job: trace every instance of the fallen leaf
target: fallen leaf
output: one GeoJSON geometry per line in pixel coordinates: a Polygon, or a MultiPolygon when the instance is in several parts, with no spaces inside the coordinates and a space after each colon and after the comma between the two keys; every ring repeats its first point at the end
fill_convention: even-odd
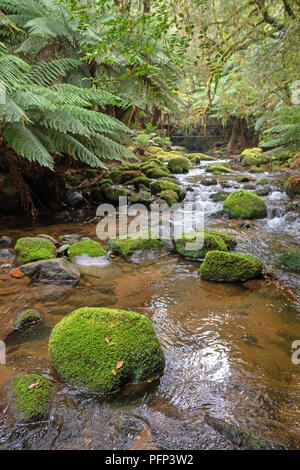
{"type": "Polygon", "coordinates": [[[36,381],[38,382],[32,384],[28,386],[28,390],[30,390],[38,386],[40,382],[40,380],[36,381]]]}
{"type": "Polygon", "coordinates": [[[148,382],[146,383],[152,383],[152,380],[150,379],[146,381],[148,382]]]}
{"type": "Polygon", "coordinates": [[[231,424],[231,421],[229,420],[225,420],[226,423],[231,424]]]}
{"type": "Polygon", "coordinates": [[[120,369],[122,366],[124,362],[123,361],[119,361],[116,365],[116,369],[120,369]]]}
{"type": "Polygon", "coordinates": [[[24,273],[18,268],[16,268],[12,271],[11,276],[15,278],[19,278],[24,277],[24,273]]]}
{"type": "Polygon", "coordinates": [[[111,341],[111,339],[107,337],[106,336],[105,340],[108,345],[111,341]]]}
{"type": "Polygon", "coordinates": [[[116,375],[117,374],[115,370],[113,368],[112,373],[115,377],[116,375]]]}

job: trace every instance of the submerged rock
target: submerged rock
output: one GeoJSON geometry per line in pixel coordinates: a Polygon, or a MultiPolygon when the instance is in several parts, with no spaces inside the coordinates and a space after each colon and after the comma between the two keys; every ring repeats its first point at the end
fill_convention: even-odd
{"type": "Polygon", "coordinates": [[[71,385],[95,392],[102,393],[109,393],[117,390],[126,384],[143,382],[154,379],[163,373],[165,364],[164,355],[151,323],[148,318],[135,312],[102,308],[82,308],[73,312],[58,323],[54,328],[50,338],[49,347],[50,356],[53,367],[63,380],[71,385]]]}
{"type": "Polygon", "coordinates": [[[210,199],[211,199],[215,202],[217,202],[224,201],[230,193],[225,191],[218,191],[220,192],[213,193],[210,195],[210,199]]]}
{"type": "Polygon", "coordinates": [[[16,253],[17,251],[18,261],[22,264],[29,263],[40,260],[47,259],[56,258],[56,250],[55,246],[51,241],[38,237],[25,237],[17,240],[15,247],[16,253]]]}
{"type": "Polygon", "coordinates": [[[4,249],[0,249],[0,268],[8,268],[14,265],[15,259],[16,256],[15,251],[9,248],[2,248],[4,249]]]}
{"type": "Polygon", "coordinates": [[[217,185],[217,180],[213,178],[204,178],[201,180],[201,184],[205,186],[208,186],[217,185]]]}
{"type": "Polygon", "coordinates": [[[20,271],[24,273],[24,275],[30,277],[34,280],[44,283],[65,284],[76,285],[79,281],[80,277],[80,273],[78,269],[74,264],[70,262],[65,258],[57,258],[59,259],[48,260],[44,260],[26,264],[19,267],[20,271]]]}
{"type": "Polygon", "coordinates": [[[294,249],[285,252],[279,256],[279,259],[283,265],[289,268],[293,271],[298,272],[300,273],[300,249],[294,249]]]}
{"type": "Polygon", "coordinates": [[[262,262],[258,259],[254,257],[246,255],[233,253],[229,253],[217,251],[211,251],[207,253],[204,261],[199,270],[202,278],[209,281],[224,282],[244,282],[251,279],[258,278],[261,276],[263,267],[262,262]]]}
{"type": "Polygon", "coordinates": [[[0,248],[8,248],[12,246],[12,242],[13,243],[11,238],[7,236],[3,236],[1,237],[0,238],[0,248]]]}
{"type": "Polygon", "coordinates": [[[36,374],[27,374],[25,375],[15,376],[7,383],[7,391],[10,407],[10,411],[17,423],[30,422],[45,420],[49,417],[51,406],[51,397],[52,385],[50,381],[44,377],[36,374]]]}
{"type": "Polygon", "coordinates": [[[28,309],[24,311],[17,317],[16,325],[17,329],[20,329],[29,326],[38,322],[41,320],[41,316],[39,312],[35,309],[28,309]]]}
{"type": "Polygon", "coordinates": [[[249,219],[259,219],[267,217],[267,209],[266,205],[262,199],[258,195],[245,191],[242,190],[231,193],[224,202],[223,209],[228,210],[232,218],[249,219]]]}

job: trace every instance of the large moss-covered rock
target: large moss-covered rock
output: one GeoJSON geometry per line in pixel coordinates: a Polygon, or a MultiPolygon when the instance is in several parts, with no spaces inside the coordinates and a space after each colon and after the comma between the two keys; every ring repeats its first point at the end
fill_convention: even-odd
{"type": "Polygon", "coordinates": [[[127,258],[134,254],[135,252],[139,251],[143,251],[166,252],[170,251],[170,245],[165,241],[159,238],[158,234],[151,232],[140,232],[140,233],[124,235],[111,240],[109,246],[113,253],[120,255],[127,258]]]}
{"type": "Polygon", "coordinates": [[[187,158],[188,158],[192,160],[195,158],[197,158],[203,161],[211,161],[215,159],[214,157],[201,153],[189,153],[191,154],[187,154],[187,158]]]}
{"type": "Polygon", "coordinates": [[[265,155],[263,154],[263,150],[260,148],[252,148],[250,149],[246,149],[241,153],[240,158],[241,161],[243,165],[248,166],[258,166],[258,167],[262,164],[268,163],[269,162],[269,158],[265,155]]]}
{"type": "Polygon", "coordinates": [[[140,192],[130,197],[129,200],[131,204],[142,204],[148,207],[151,205],[154,200],[154,198],[149,191],[140,191],[140,192]]]}
{"type": "Polygon", "coordinates": [[[293,249],[288,251],[287,251],[280,255],[279,259],[283,265],[287,267],[293,271],[300,273],[300,249],[293,249]]]}
{"type": "Polygon", "coordinates": [[[206,172],[210,172],[214,174],[230,173],[234,173],[233,170],[230,169],[228,164],[226,163],[220,163],[216,164],[207,166],[205,170],[206,172]]]}
{"type": "Polygon", "coordinates": [[[176,238],[175,243],[177,252],[186,258],[191,259],[203,259],[208,252],[212,250],[228,251],[226,244],[222,238],[217,235],[205,231],[203,232],[198,232],[186,233],[176,238]],[[188,247],[188,244],[199,245],[194,247],[188,247]]]}
{"type": "Polygon", "coordinates": [[[165,190],[160,193],[160,199],[161,199],[167,202],[168,205],[171,206],[178,203],[179,201],[179,197],[177,193],[175,191],[165,190]]]}
{"type": "Polygon", "coordinates": [[[151,179],[145,176],[143,176],[135,179],[133,183],[136,190],[138,190],[142,188],[149,187],[150,183],[151,183],[151,179]]]}
{"type": "Polygon", "coordinates": [[[150,183],[150,189],[152,194],[158,194],[162,192],[163,191],[173,191],[178,195],[180,203],[186,196],[186,191],[181,188],[180,187],[180,186],[173,182],[165,179],[160,179],[160,180],[150,183]]]}
{"type": "Polygon", "coordinates": [[[19,263],[23,264],[45,259],[50,259],[56,257],[56,250],[55,245],[51,242],[42,238],[38,237],[24,237],[17,240],[15,247],[18,257],[19,263]]]}
{"type": "Polygon", "coordinates": [[[91,257],[95,257],[104,256],[107,254],[104,248],[97,242],[92,240],[88,240],[86,241],[82,241],[76,242],[72,245],[70,247],[68,250],[68,254],[71,259],[77,256],[87,255],[91,257]]]}
{"type": "Polygon", "coordinates": [[[202,278],[209,281],[224,282],[244,282],[248,280],[261,277],[263,266],[260,260],[251,256],[240,254],[217,251],[209,251],[207,254],[199,270],[202,278]]]}
{"type": "Polygon", "coordinates": [[[130,190],[126,189],[128,188],[123,188],[115,186],[108,186],[104,188],[104,193],[105,199],[109,202],[114,205],[118,205],[119,203],[119,198],[122,197],[129,197],[131,194],[130,190]]]}
{"type": "Polygon", "coordinates": [[[151,323],[149,319],[135,312],[102,308],[81,308],[66,317],[55,326],[51,335],[49,345],[49,351],[52,364],[56,371],[64,381],[74,386],[100,393],[110,393],[129,383],[138,383],[153,379],[162,374],[165,366],[164,355],[151,323]]]}
{"type": "Polygon", "coordinates": [[[300,174],[299,174],[291,176],[286,182],[285,180],[284,186],[285,192],[286,192],[288,196],[293,197],[299,195],[300,195],[300,174]]]}
{"type": "Polygon", "coordinates": [[[50,381],[44,377],[36,374],[27,374],[25,375],[16,376],[9,380],[8,385],[7,385],[11,408],[12,413],[15,415],[17,422],[30,422],[44,420],[49,417],[51,405],[51,397],[52,385],[50,381]]]}
{"type": "Polygon", "coordinates": [[[235,218],[248,219],[259,219],[267,217],[267,207],[263,200],[257,195],[250,192],[241,190],[232,193],[228,196],[224,202],[223,209],[228,211],[231,217],[235,218]]]}
{"type": "Polygon", "coordinates": [[[188,158],[181,156],[177,156],[170,158],[168,161],[168,169],[171,173],[176,174],[184,173],[188,173],[190,166],[190,162],[188,158]]]}

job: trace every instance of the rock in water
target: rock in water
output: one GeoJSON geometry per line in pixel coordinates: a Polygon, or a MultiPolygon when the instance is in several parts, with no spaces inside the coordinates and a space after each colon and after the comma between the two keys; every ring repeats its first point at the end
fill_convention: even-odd
{"type": "Polygon", "coordinates": [[[53,367],[64,381],[74,386],[98,393],[110,393],[129,383],[139,383],[154,379],[163,373],[165,364],[164,355],[151,323],[148,318],[135,312],[102,308],[80,308],[61,320],[54,328],[50,337],[49,352],[53,367]]]}
{"type": "Polygon", "coordinates": [[[23,272],[25,276],[31,277],[33,280],[38,281],[43,283],[64,284],[76,285],[79,281],[80,277],[80,273],[78,269],[75,265],[64,258],[58,258],[60,259],[46,260],[40,261],[23,265],[19,269],[23,272]]]}
{"type": "Polygon", "coordinates": [[[52,385],[49,380],[42,376],[35,374],[27,374],[25,375],[15,376],[7,383],[7,391],[10,407],[10,411],[16,422],[20,423],[25,422],[30,422],[48,419],[50,413],[52,385]]]}
{"type": "Polygon", "coordinates": [[[24,237],[17,240],[15,247],[18,257],[19,262],[22,264],[29,263],[40,260],[55,258],[56,256],[56,249],[54,244],[50,241],[43,238],[37,237],[24,237]]]}
{"type": "Polygon", "coordinates": [[[249,219],[259,219],[267,217],[267,208],[265,203],[258,195],[245,191],[241,190],[232,193],[226,198],[224,202],[223,209],[229,211],[232,218],[249,219]]]}
{"type": "Polygon", "coordinates": [[[254,257],[246,255],[233,253],[229,253],[217,251],[211,251],[207,253],[204,261],[199,270],[202,278],[209,281],[224,282],[244,282],[248,280],[258,278],[261,276],[263,267],[262,262],[258,259],[254,257]]]}

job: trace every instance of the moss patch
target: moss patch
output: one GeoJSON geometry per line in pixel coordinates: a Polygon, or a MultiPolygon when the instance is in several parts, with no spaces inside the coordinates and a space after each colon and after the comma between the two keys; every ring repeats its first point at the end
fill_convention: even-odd
{"type": "Polygon", "coordinates": [[[293,197],[297,195],[300,195],[300,174],[296,174],[298,175],[291,176],[286,182],[285,180],[284,186],[285,192],[286,192],[288,196],[293,197]]]}
{"type": "Polygon", "coordinates": [[[118,237],[110,241],[110,247],[114,253],[122,255],[126,258],[132,255],[136,251],[154,250],[155,251],[168,251],[167,243],[160,239],[158,235],[154,233],[148,232],[141,232],[136,234],[130,234],[127,236],[118,237]]]}
{"type": "Polygon", "coordinates": [[[14,406],[18,414],[26,421],[34,421],[47,419],[50,412],[50,401],[52,385],[45,377],[34,374],[30,374],[26,375],[18,376],[12,378],[9,382],[9,390],[10,388],[14,406]]]}
{"type": "Polygon", "coordinates": [[[167,202],[168,205],[171,206],[178,203],[179,201],[179,197],[177,193],[175,191],[165,190],[160,193],[160,198],[167,202]]]}
{"type": "Polygon", "coordinates": [[[173,191],[178,194],[179,200],[180,201],[181,201],[185,198],[186,194],[186,191],[181,188],[180,187],[180,186],[173,182],[169,181],[165,179],[160,179],[160,180],[152,182],[150,185],[150,189],[152,194],[158,194],[162,192],[163,191],[173,191]]]}
{"type": "Polygon", "coordinates": [[[258,278],[261,276],[263,266],[260,260],[254,257],[246,255],[233,253],[228,253],[217,251],[211,251],[207,253],[204,261],[199,270],[202,278],[209,281],[224,282],[244,282],[251,279],[258,278]]]}
{"type": "Polygon", "coordinates": [[[266,205],[262,199],[258,195],[245,191],[241,190],[232,193],[228,196],[224,202],[223,209],[229,211],[230,215],[234,218],[249,219],[259,219],[267,217],[267,209],[266,205]]]}
{"type": "Polygon", "coordinates": [[[152,379],[162,374],[165,365],[164,356],[159,342],[149,319],[135,312],[102,308],[81,308],[66,317],[55,326],[50,338],[49,349],[52,365],[64,381],[72,385],[87,389],[94,392],[105,393],[113,392],[128,383],[137,383],[152,379]]]}
{"type": "Polygon", "coordinates": [[[17,325],[16,323],[17,328],[22,328],[34,323],[40,321],[41,317],[38,311],[34,309],[28,309],[23,312],[18,316],[17,321],[17,325]]]}
{"type": "Polygon", "coordinates": [[[198,232],[186,233],[176,239],[175,242],[177,252],[182,256],[189,259],[203,259],[208,252],[212,250],[228,251],[227,247],[223,239],[216,235],[206,231],[202,232],[198,232]],[[190,249],[187,249],[187,243],[199,244],[199,247],[190,247],[190,249]]]}
{"type": "Polygon", "coordinates": [[[49,241],[42,238],[36,237],[25,237],[21,238],[16,242],[15,249],[18,255],[18,259],[21,264],[24,264],[40,260],[54,258],[56,255],[56,249],[53,243],[49,241]]]}
{"type": "Polygon", "coordinates": [[[88,241],[80,241],[73,244],[68,250],[68,254],[71,259],[77,256],[87,255],[91,257],[97,257],[106,255],[106,251],[105,250],[99,243],[95,241],[90,240],[88,241]]]}
{"type": "Polygon", "coordinates": [[[261,165],[269,162],[269,158],[265,155],[264,156],[263,152],[261,148],[253,148],[249,149],[245,149],[241,154],[240,159],[242,161],[243,165],[250,166],[255,166],[259,167],[261,165]]]}
{"type": "Polygon", "coordinates": [[[284,254],[280,255],[279,259],[283,265],[296,272],[300,273],[300,249],[295,249],[282,253],[284,254]]]}
{"type": "Polygon", "coordinates": [[[176,174],[184,173],[188,173],[190,166],[190,162],[188,158],[181,156],[177,156],[170,158],[168,161],[168,169],[171,173],[176,174]]]}

